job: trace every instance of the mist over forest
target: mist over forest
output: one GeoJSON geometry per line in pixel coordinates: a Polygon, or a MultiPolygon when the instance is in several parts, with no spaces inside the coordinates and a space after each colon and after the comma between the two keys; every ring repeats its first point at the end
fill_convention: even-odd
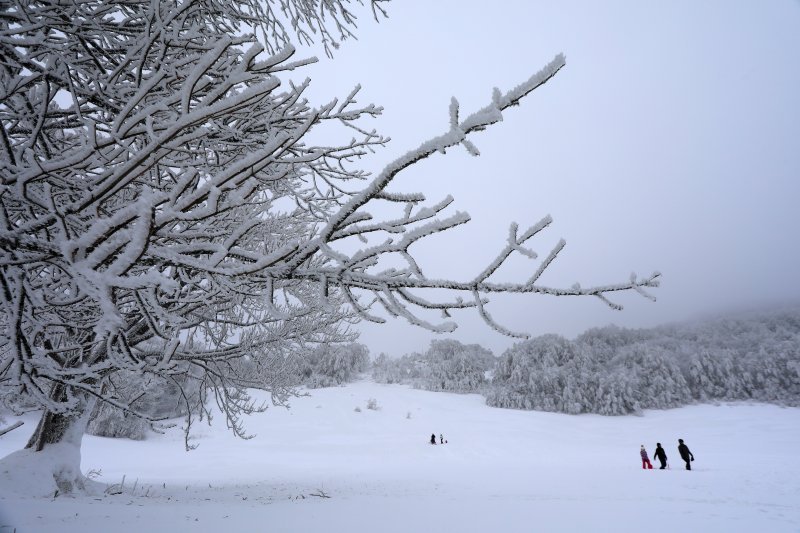
{"type": "MultiPolygon", "coordinates": [[[[645,409],[668,409],[692,404],[740,401],[752,401],[800,407],[800,306],[777,310],[740,313],[698,322],[666,325],[654,328],[634,329],[611,326],[589,329],[573,340],[551,333],[516,344],[499,355],[477,344],[464,344],[452,339],[433,340],[426,351],[406,354],[396,359],[383,354],[370,354],[367,347],[360,343],[320,346],[286,361],[281,378],[296,387],[310,389],[338,386],[368,378],[383,384],[404,384],[427,391],[483,394],[488,405],[495,407],[579,414],[623,415],[639,413],[645,409]]],[[[95,410],[88,432],[93,435],[145,439],[148,431],[148,422],[102,405],[95,410]]],[[[187,412],[178,387],[150,385],[141,397],[139,408],[156,418],[186,416],[187,412]]],[[[239,371],[256,377],[260,370],[255,361],[238,361],[239,371]]],[[[119,394],[134,394],[133,381],[116,380],[119,394]]],[[[182,388],[201,395],[199,386],[182,388]]]]}
{"type": "Polygon", "coordinates": [[[464,345],[455,341],[433,341],[426,352],[409,354],[394,360],[379,356],[373,367],[374,380],[386,383],[406,383],[421,389],[482,393],[490,406],[580,414],[624,415],[647,409],[667,409],[694,403],[749,400],[796,406],[800,404],[800,308],[748,313],[694,323],[676,324],[646,329],[630,329],[613,326],[589,329],[573,340],[552,333],[516,344],[495,358],[487,349],[474,345],[464,345]]]}

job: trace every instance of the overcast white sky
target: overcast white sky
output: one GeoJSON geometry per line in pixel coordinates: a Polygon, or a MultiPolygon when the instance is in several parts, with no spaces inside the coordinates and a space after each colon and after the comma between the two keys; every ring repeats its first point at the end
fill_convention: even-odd
{"type": "MultiPolygon", "coordinates": [[[[568,245],[542,282],[565,286],[625,281],[632,270],[643,275],[658,269],[664,275],[656,304],[634,295],[617,299],[626,309],[616,313],[594,298],[493,297],[490,311],[504,326],[536,335],[553,332],[573,337],[587,328],[609,324],[644,327],[726,311],[800,301],[800,248],[798,244],[800,179],[800,2],[788,0],[752,1],[709,0],[668,2],[506,1],[492,3],[457,0],[398,0],[389,5],[390,18],[377,25],[364,11],[357,41],[346,42],[333,60],[324,59],[310,71],[316,96],[344,95],[356,82],[364,85],[359,101],[384,105],[385,113],[373,126],[394,140],[366,165],[374,170],[447,127],[450,96],[458,97],[464,114],[488,103],[493,86],[508,90],[563,51],[568,65],[551,81],[505,115],[504,122],[472,138],[483,155],[475,159],[460,149],[423,163],[399,178],[391,190],[424,193],[432,203],[453,194],[456,209],[470,212],[473,222],[412,249],[429,276],[472,278],[502,247],[510,221],[529,226],[550,213],[556,221],[533,246],[542,257],[563,236],[568,245]]],[[[376,354],[382,351],[395,355],[426,349],[434,334],[395,320],[384,326],[363,325],[361,340],[376,354]]],[[[450,338],[481,344],[499,353],[515,341],[493,331],[470,312],[454,315],[461,327],[450,338]]],[[[502,279],[527,279],[537,264],[519,261],[504,271],[502,279]]]]}

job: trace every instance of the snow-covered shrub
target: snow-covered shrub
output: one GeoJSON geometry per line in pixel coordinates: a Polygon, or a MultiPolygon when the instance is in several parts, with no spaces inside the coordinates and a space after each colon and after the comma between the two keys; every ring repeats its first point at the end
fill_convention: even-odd
{"type": "MultiPolygon", "coordinates": [[[[169,379],[158,376],[149,376],[144,378],[121,371],[107,381],[106,387],[125,404],[130,404],[137,412],[157,420],[161,420],[183,416],[187,414],[187,402],[183,395],[188,394],[193,396],[199,393],[199,385],[190,377],[179,375],[169,379]]],[[[127,438],[138,440],[144,440],[151,423],[142,418],[122,410],[108,403],[100,402],[95,405],[86,433],[97,436],[127,438]]]]}
{"type": "Polygon", "coordinates": [[[376,399],[374,398],[369,398],[366,405],[367,409],[372,410],[379,410],[379,407],[376,399]]]}
{"type": "Polygon", "coordinates": [[[112,407],[107,404],[101,404],[94,413],[87,429],[87,433],[92,435],[115,438],[126,438],[134,440],[145,440],[149,427],[149,423],[141,418],[134,416],[116,408],[112,407]]]}

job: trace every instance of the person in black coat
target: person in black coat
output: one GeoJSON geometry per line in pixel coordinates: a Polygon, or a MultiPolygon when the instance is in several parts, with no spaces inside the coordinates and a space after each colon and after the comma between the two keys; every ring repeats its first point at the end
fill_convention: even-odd
{"type": "Polygon", "coordinates": [[[665,469],[667,462],[667,457],[665,451],[662,447],[660,443],[657,443],[655,452],[654,453],[654,458],[659,460],[661,465],[659,469],[665,469]]]}
{"type": "Polygon", "coordinates": [[[433,445],[437,444],[436,443],[436,438],[435,434],[432,434],[430,442],[433,445]]]}
{"type": "Polygon", "coordinates": [[[688,447],[684,443],[683,439],[678,439],[679,444],[678,449],[681,458],[685,461],[687,470],[691,470],[691,463],[694,459],[693,455],[690,451],[688,447]]]}

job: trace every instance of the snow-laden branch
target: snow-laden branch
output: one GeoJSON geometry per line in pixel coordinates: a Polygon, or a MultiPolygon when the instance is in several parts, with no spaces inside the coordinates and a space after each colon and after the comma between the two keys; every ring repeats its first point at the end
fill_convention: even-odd
{"type": "Polygon", "coordinates": [[[5,428],[0,429],[0,436],[2,436],[9,432],[22,426],[25,423],[22,421],[18,421],[13,424],[12,425],[5,428]]]}
{"type": "MultiPolygon", "coordinates": [[[[407,153],[388,164],[380,174],[367,186],[357,194],[335,214],[331,216],[325,227],[321,230],[318,241],[325,242],[329,240],[335,231],[339,229],[343,222],[358,209],[374,198],[380,195],[393,179],[403,170],[437,152],[443,152],[448,148],[462,143],[471,132],[483,130],[488,126],[502,120],[502,111],[510,106],[518,104],[522,98],[551,79],[565,64],[564,55],[558,55],[550,63],[526,81],[504,95],[495,89],[492,103],[468,117],[461,123],[451,119],[451,126],[448,132],[425,142],[416,149],[407,153]]],[[[299,254],[296,261],[300,262],[315,251],[313,241],[304,254],[299,254]]],[[[451,103],[451,114],[455,105],[451,103]]]]}
{"type": "MultiPolygon", "coordinates": [[[[449,131],[424,143],[390,163],[370,183],[332,214],[316,236],[300,247],[288,263],[291,276],[312,279],[317,273],[304,267],[303,262],[319,254],[331,256],[329,243],[355,236],[363,240],[369,234],[403,235],[399,238],[391,236],[381,243],[356,251],[349,260],[337,256],[338,267],[325,267],[325,280],[347,289],[348,296],[353,289],[368,290],[390,315],[403,317],[412,323],[436,331],[450,330],[452,324],[434,325],[420,317],[412,309],[442,309],[446,316],[448,308],[455,307],[414,296],[408,289],[428,290],[437,289],[469,293],[474,298],[471,304],[491,327],[507,336],[524,337],[522,333],[512,332],[496,323],[486,309],[481,294],[492,293],[545,294],[559,296],[595,296],[613,309],[621,309],[620,305],[611,301],[607,294],[625,291],[633,291],[652,298],[644,289],[658,286],[659,272],[642,279],[632,276],[629,282],[584,288],[577,284],[569,288],[556,288],[538,284],[538,280],[551,265],[565,245],[563,238],[538,265],[532,277],[525,283],[493,283],[490,278],[514,252],[534,261],[539,255],[526,244],[553,222],[549,215],[521,233],[517,224],[511,224],[506,246],[472,280],[464,282],[427,278],[409,250],[412,243],[470,221],[467,213],[458,213],[442,219],[432,217],[440,214],[453,202],[451,197],[429,208],[418,206],[424,199],[423,195],[386,192],[386,187],[406,168],[438,152],[444,153],[448,148],[461,144],[473,155],[479,155],[477,148],[469,141],[468,136],[502,120],[502,112],[551,79],[565,64],[564,56],[558,55],[547,65],[520,85],[504,93],[496,88],[488,105],[462,119],[458,101],[453,97],[449,109],[449,131]],[[403,218],[375,222],[373,216],[361,209],[373,199],[407,203],[403,218]],[[405,269],[374,272],[380,259],[394,254],[402,258],[408,264],[405,269]],[[395,292],[401,293],[401,300],[394,297],[395,292]]],[[[366,319],[375,321],[375,316],[367,314],[364,307],[353,305],[357,312],[366,319]]]]}

